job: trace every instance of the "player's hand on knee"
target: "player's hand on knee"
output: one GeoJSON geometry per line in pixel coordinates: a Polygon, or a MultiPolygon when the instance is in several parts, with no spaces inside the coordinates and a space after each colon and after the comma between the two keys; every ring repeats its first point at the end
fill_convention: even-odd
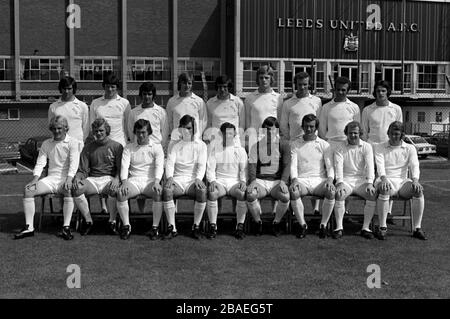
{"type": "Polygon", "coordinates": [[[110,188],[109,186],[110,191],[114,192],[115,193],[117,192],[120,185],[120,180],[117,178],[113,178],[113,179],[110,184],[110,188]]]}
{"type": "Polygon", "coordinates": [[[245,192],[247,188],[246,183],[241,181],[240,183],[239,181],[238,188],[241,192],[245,192]]]}
{"type": "Polygon", "coordinates": [[[171,177],[169,178],[168,178],[164,185],[164,188],[168,189],[172,188],[172,186],[174,183],[173,178],[171,177]]]}
{"type": "Polygon", "coordinates": [[[69,191],[72,189],[73,185],[72,180],[73,182],[73,178],[68,176],[66,179],[65,183],[64,184],[64,190],[69,191]]]}
{"type": "Polygon", "coordinates": [[[154,192],[159,195],[162,193],[162,187],[160,183],[157,183],[155,182],[152,187],[153,192],[154,192]]]}
{"type": "Polygon", "coordinates": [[[124,197],[126,197],[128,194],[129,190],[127,185],[121,185],[118,191],[118,193],[119,193],[124,197]]]}
{"type": "Polygon", "coordinates": [[[423,187],[418,181],[414,181],[412,184],[413,191],[417,194],[419,194],[423,192],[423,187]]]}
{"type": "Polygon", "coordinates": [[[346,192],[346,190],[343,184],[341,183],[340,183],[336,185],[336,196],[337,194],[340,198],[341,197],[345,196],[346,192]]]}
{"type": "Polygon", "coordinates": [[[280,181],[280,189],[282,193],[287,193],[289,192],[289,188],[288,187],[284,181],[280,181]]]}
{"type": "Polygon", "coordinates": [[[218,184],[214,181],[212,181],[209,185],[209,192],[212,193],[216,190],[216,185],[218,184]]]}
{"type": "Polygon", "coordinates": [[[325,184],[325,188],[329,191],[331,192],[335,192],[336,189],[333,183],[333,179],[332,178],[328,178],[325,184]]]}
{"type": "Polygon", "coordinates": [[[196,188],[199,189],[206,189],[206,185],[204,184],[202,180],[198,179],[197,180],[196,178],[194,183],[196,188]]]}
{"type": "Polygon", "coordinates": [[[257,192],[257,187],[255,182],[252,182],[252,184],[251,182],[249,186],[248,184],[247,190],[247,194],[251,195],[255,192],[257,192]]]}
{"type": "Polygon", "coordinates": [[[367,193],[372,196],[375,196],[376,192],[376,190],[372,183],[368,184],[368,185],[365,190],[366,192],[367,193]]]}

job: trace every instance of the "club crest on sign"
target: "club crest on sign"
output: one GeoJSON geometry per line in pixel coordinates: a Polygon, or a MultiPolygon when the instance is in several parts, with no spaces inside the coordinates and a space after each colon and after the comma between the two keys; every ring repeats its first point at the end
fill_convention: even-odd
{"type": "Polygon", "coordinates": [[[353,33],[350,33],[350,35],[346,35],[344,41],[344,45],[343,49],[348,52],[355,52],[358,50],[359,42],[358,37],[353,35],[353,33]]]}

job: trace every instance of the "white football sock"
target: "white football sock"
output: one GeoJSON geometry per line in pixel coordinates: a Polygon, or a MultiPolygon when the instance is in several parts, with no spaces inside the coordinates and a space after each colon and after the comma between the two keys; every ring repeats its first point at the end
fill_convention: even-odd
{"type": "Polygon", "coordinates": [[[291,200],[291,206],[293,210],[295,216],[300,225],[304,225],[306,224],[304,216],[304,206],[301,198],[299,198],[295,200],[291,200]]]}
{"type": "Polygon", "coordinates": [[[74,200],[75,204],[86,221],[86,222],[90,223],[94,223],[93,222],[89,209],[89,207],[87,199],[84,194],[83,194],[78,197],[75,197],[74,200]]]}
{"type": "Polygon", "coordinates": [[[201,202],[195,201],[194,204],[194,224],[198,226],[200,223],[202,219],[204,211],[206,207],[206,202],[201,202]]]}
{"type": "Polygon", "coordinates": [[[248,208],[247,206],[247,202],[245,201],[237,201],[236,205],[237,223],[238,225],[239,223],[244,224],[245,222],[245,220],[248,208]]]}
{"type": "Polygon", "coordinates": [[[74,201],[72,197],[64,197],[63,212],[64,219],[63,224],[63,226],[70,226],[70,223],[71,221],[74,208],[74,201]]]}
{"type": "Polygon", "coordinates": [[[414,225],[414,229],[419,228],[421,228],[421,224],[424,210],[424,196],[418,197],[420,198],[413,197],[412,202],[412,210],[414,225]]]}
{"type": "Polygon", "coordinates": [[[34,224],[35,206],[35,202],[34,198],[23,198],[23,205],[26,225],[28,225],[28,230],[33,232],[34,228],[34,224]]]}
{"type": "Polygon", "coordinates": [[[129,225],[130,225],[129,218],[129,208],[128,201],[117,201],[117,209],[121,219],[124,226],[129,225]]]}
{"type": "Polygon", "coordinates": [[[333,198],[332,200],[325,198],[322,205],[322,214],[321,225],[324,225],[326,228],[326,226],[333,211],[333,209],[335,204],[335,200],[333,198]]]}
{"type": "Polygon", "coordinates": [[[161,218],[162,216],[163,204],[164,203],[153,200],[152,206],[153,218],[153,222],[152,226],[154,227],[158,227],[160,223],[161,218]]]}
{"type": "Polygon", "coordinates": [[[260,222],[261,220],[261,216],[260,218],[261,212],[261,207],[258,199],[254,200],[256,201],[251,202],[247,202],[248,208],[255,222],[260,222]]]}
{"type": "Polygon", "coordinates": [[[339,230],[343,230],[343,220],[345,212],[345,201],[340,201],[336,200],[335,203],[334,209],[336,224],[336,231],[339,230]]]}
{"type": "Polygon", "coordinates": [[[376,206],[376,202],[374,201],[372,201],[366,200],[364,207],[364,219],[362,229],[367,231],[371,231],[369,227],[373,217],[375,213],[376,206]]]}
{"type": "Polygon", "coordinates": [[[212,224],[217,224],[218,206],[218,202],[217,200],[213,201],[208,200],[207,203],[207,210],[209,222],[212,224]]]}

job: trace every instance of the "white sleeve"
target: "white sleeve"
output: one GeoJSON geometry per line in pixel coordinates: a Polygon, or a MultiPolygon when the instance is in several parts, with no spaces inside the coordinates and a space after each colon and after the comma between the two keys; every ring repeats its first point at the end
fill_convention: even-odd
{"type": "Polygon", "coordinates": [[[165,171],[166,175],[166,178],[169,178],[173,177],[174,171],[174,167],[176,160],[176,155],[179,145],[178,147],[178,143],[175,143],[171,148],[169,153],[167,155],[165,171]]]}
{"type": "Polygon", "coordinates": [[[329,143],[325,142],[324,144],[323,142],[324,147],[323,152],[324,159],[327,175],[327,177],[335,178],[335,172],[333,164],[333,150],[329,143]]]}
{"type": "Polygon", "coordinates": [[[155,178],[161,180],[164,172],[164,153],[162,145],[158,144],[154,144],[154,151],[155,171],[155,178]]]}
{"type": "Polygon", "coordinates": [[[410,170],[411,178],[419,180],[420,174],[419,163],[417,151],[415,147],[409,147],[409,166],[410,170]]]}
{"type": "Polygon", "coordinates": [[[336,183],[344,182],[343,181],[343,153],[342,155],[343,150],[341,146],[340,146],[335,150],[334,155],[334,163],[335,167],[336,183]]]}
{"type": "Polygon", "coordinates": [[[80,142],[74,139],[72,139],[69,143],[69,164],[68,177],[74,177],[78,169],[80,157],[79,148],[79,144],[80,142]]]}
{"type": "Polygon", "coordinates": [[[205,175],[206,170],[207,152],[207,148],[205,143],[204,142],[200,142],[197,147],[198,147],[198,151],[197,166],[196,178],[202,180],[205,175]]]}
{"type": "Polygon", "coordinates": [[[43,170],[47,163],[48,155],[48,142],[46,141],[44,141],[40,149],[36,164],[33,171],[33,175],[35,176],[39,176],[41,175],[43,170]]]}
{"type": "Polygon", "coordinates": [[[293,145],[291,145],[290,156],[290,174],[291,180],[293,180],[298,177],[298,165],[297,150],[295,146],[293,145]]]}
{"type": "Polygon", "coordinates": [[[377,172],[380,177],[382,176],[386,176],[385,164],[384,153],[384,143],[382,144],[380,144],[374,147],[374,153],[375,161],[377,172]]]}
{"type": "Polygon", "coordinates": [[[131,152],[129,147],[127,145],[123,150],[121,163],[120,180],[122,181],[128,179],[130,162],[131,158],[131,152]]]}
{"type": "Polygon", "coordinates": [[[208,182],[212,182],[216,180],[216,163],[215,152],[210,152],[207,158],[208,158],[207,162],[206,177],[208,182]]]}

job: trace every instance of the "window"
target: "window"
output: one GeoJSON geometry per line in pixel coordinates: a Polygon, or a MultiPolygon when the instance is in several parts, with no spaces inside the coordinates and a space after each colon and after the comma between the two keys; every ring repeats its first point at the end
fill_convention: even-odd
{"type": "MultiPolygon", "coordinates": [[[[385,80],[391,85],[392,91],[397,93],[401,92],[402,88],[402,69],[401,64],[376,64],[375,77],[375,81],[385,80]]],[[[403,81],[403,92],[411,92],[411,74],[412,64],[404,64],[403,81]]]]}
{"type": "Polygon", "coordinates": [[[75,67],[79,71],[74,73],[77,80],[86,81],[102,81],[109,74],[113,73],[120,77],[118,70],[120,70],[119,65],[119,60],[111,59],[75,59],[75,67]]]}
{"type": "Polygon", "coordinates": [[[311,64],[301,63],[303,64],[295,64],[292,62],[285,62],[285,92],[293,92],[295,85],[295,83],[293,83],[293,79],[298,72],[304,72],[308,73],[311,77],[312,84],[311,89],[315,88],[318,91],[324,91],[324,87],[325,83],[324,84],[325,74],[324,70],[325,68],[325,63],[321,62],[317,62],[314,66],[314,73],[311,69],[311,64]]]}
{"type": "Polygon", "coordinates": [[[445,90],[445,65],[420,64],[418,64],[418,89],[445,90]]]}
{"type": "Polygon", "coordinates": [[[435,121],[438,122],[442,122],[442,112],[436,112],[436,114],[435,121]]]}
{"type": "Polygon", "coordinates": [[[278,62],[260,61],[243,61],[243,92],[250,92],[256,90],[258,86],[256,82],[256,73],[259,68],[264,65],[270,65],[274,71],[274,82],[272,85],[274,88],[278,86],[278,62]]]}
{"type": "Polygon", "coordinates": [[[220,60],[216,59],[203,59],[199,60],[195,59],[178,59],[178,74],[185,72],[193,75],[195,82],[202,82],[202,72],[204,72],[205,80],[208,82],[215,82],[216,77],[220,76],[220,70],[221,66],[220,64],[220,60]]]}
{"type": "Polygon", "coordinates": [[[406,111],[405,114],[405,122],[409,122],[409,118],[410,114],[409,111],[406,111]]]}
{"type": "Polygon", "coordinates": [[[7,108],[9,109],[4,109],[0,110],[0,120],[19,120],[20,118],[20,112],[18,108],[7,108]]]}
{"type": "Polygon", "coordinates": [[[417,121],[420,122],[425,122],[425,112],[418,112],[418,116],[417,121]]]}
{"type": "Polygon", "coordinates": [[[127,75],[128,80],[133,81],[171,81],[171,62],[167,59],[132,59],[128,60],[127,67],[128,72],[127,75]]]}
{"type": "Polygon", "coordinates": [[[358,85],[359,81],[358,76],[358,68],[356,63],[352,64],[353,63],[341,64],[337,63],[333,65],[333,70],[334,80],[336,80],[338,76],[339,77],[344,77],[348,78],[351,82],[351,86],[349,91],[357,91],[358,89],[358,85]]]}
{"type": "Polygon", "coordinates": [[[13,63],[12,59],[0,58],[0,81],[3,81],[14,80],[13,75],[14,70],[13,63]]]}
{"type": "Polygon", "coordinates": [[[32,58],[28,58],[24,59],[21,59],[21,80],[42,81],[59,81],[62,76],[64,76],[64,59],[32,58]]]}

